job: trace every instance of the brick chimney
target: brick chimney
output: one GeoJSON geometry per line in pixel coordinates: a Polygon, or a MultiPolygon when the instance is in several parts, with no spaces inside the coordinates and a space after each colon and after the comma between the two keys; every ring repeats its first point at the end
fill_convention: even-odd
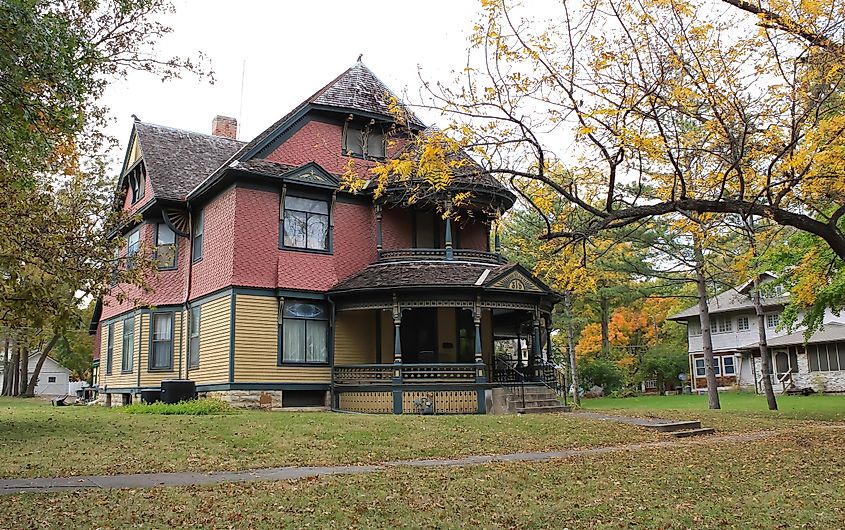
{"type": "Polygon", "coordinates": [[[237,129],[238,127],[236,118],[218,115],[212,120],[212,130],[211,134],[215,136],[225,137],[233,139],[237,139],[237,129]]]}

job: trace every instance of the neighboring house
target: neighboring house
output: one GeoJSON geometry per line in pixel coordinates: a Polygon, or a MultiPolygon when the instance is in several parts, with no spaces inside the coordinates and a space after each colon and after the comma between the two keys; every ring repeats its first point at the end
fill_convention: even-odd
{"type": "MultiPolygon", "coordinates": [[[[147,293],[122,283],[98,306],[93,331],[98,334],[94,381],[104,404],[129,403],[143,390],[157,388],[162,380],[184,378],[196,381],[198,392],[244,406],[288,407],[322,405],[351,411],[397,413],[417,411],[422,397],[434,400],[437,413],[487,412],[488,391],[500,381],[513,380],[514,367],[494,363],[494,342],[528,339],[530,346],[517,367],[533,378],[549,377],[543,361],[551,312],[559,297],[519,264],[506,264],[491,243],[491,227],[496,217],[512,206],[516,197],[464,154],[450,189],[407,205],[407,187],[393,179],[377,199],[373,183],[354,193],[339,189],[340,176],[351,169],[367,179],[374,164],[408,147],[409,135],[387,143],[385,135],[393,127],[392,94],[360,61],[249,142],[236,141],[236,120],[217,116],[210,136],[137,121],[133,128],[120,178],[121,208],[138,215],[118,232],[128,241],[119,257],[132,256],[144,243],[156,250],[160,265],[147,293]],[[441,216],[453,192],[472,192],[454,219],[441,216]]],[[[426,134],[426,127],[411,114],[408,135],[426,134]]]]}
{"type": "MultiPolygon", "coordinates": [[[[71,371],[60,364],[49,356],[45,360],[39,375],[35,390],[35,396],[63,396],[69,394],[69,383],[71,371]]],[[[31,379],[35,366],[39,360],[40,353],[33,353],[29,355],[28,366],[29,371],[28,378],[31,379]]],[[[5,375],[3,372],[2,364],[0,364],[0,387],[2,387],[5,375]]]]}
{"type": "MultiPolygon", "coordinates": [[[[764,309],[767,341],[771,358],[773,385],[776,391],[782,391],[792,385],[799,388],[811,387],[819,391],[845,392],[845,325],[842,318],[829,313],[825,316],[823,329],[813,334],[805,344],[804,329],[788,334],[780,324],[780,317],[784,307],[788,302],[788,293],[783,292],[779,286],[774,286],[762,300],[764,309]]],[[[762,375],[756,314],[751,296],[752,282],[724,292],[708,300],[714,356],[714,368],[720,388],[734,387],[762,390],[762,375]]],[[[706,389],[705,369],[698,304],[668,318],[687,324],[692,389],[706,389]]],[[[771,273],[763,277],[763,289],[776,278],[771,273]]]]}

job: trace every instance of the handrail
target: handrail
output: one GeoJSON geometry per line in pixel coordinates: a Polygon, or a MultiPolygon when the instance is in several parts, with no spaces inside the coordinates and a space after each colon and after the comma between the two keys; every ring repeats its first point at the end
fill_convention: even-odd
{"type": "MultiPolygon", "coordinates": [[[[392,262],[416,260],[447,260],[447,249],[411,248],[400,249],[382,250],[379,253],[379,261],[386,262],[392,262]]],[[[501,256],[497,253],[472,249],[453,249],[451,253],[454,259],[458,259],[476,261],[494,264],[502,262],[501,256]]]]}
{"type": "Polygon", "coordinates": [[[516,376],[516,378],[520,385],[520,394],[522,406],[523,410],[525,407],[525,375],[514,367],[507,363],[503,363],[505,368],[513,372],[516,376]]]}

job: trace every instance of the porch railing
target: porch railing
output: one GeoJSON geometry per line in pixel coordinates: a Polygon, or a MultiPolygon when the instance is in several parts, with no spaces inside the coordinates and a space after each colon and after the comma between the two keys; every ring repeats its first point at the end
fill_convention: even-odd
{"type": "Polygon", "coordinates": [[[476,365],[472,364],[444,363],[430,363],[428,364],[404,364],[400,365],[386,364],[351,365],[337,366],[333,367],[333,379],[336,384],[346,385],[367,384],[390,384],[398,367],[403,383],[475,383],[476,365]]]}
{"type": "MultiPolygon", "coordinates": [[[[380,261],[387,261],[391,262],[395,261],[438,260],[443,260],[447,259],[447,251],[444,249],[433,249],[413,248],[411,249],[382,250],[379,254],[380,261]]],[[[453,249],[451,253],[454,259],[474,261],[488,263],[502,263],[501,255],[491,252],[469,249],[453,249]]]]}

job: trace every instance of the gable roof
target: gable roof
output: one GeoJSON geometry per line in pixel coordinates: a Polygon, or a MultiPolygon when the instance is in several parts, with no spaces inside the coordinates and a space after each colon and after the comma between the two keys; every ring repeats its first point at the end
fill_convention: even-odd
{"type": "MultiPolygon", "coordinates": [[[[295,124],[311,110],[333,110],[341,112],[356,112],[392,120],[393,117],[389,110],[389,100],[397,97],[377,76],[359,60],[356,63],[320,89],[227,158],[221,161],[215,169],[206,173],[208,178],[199,180],[189,194],[192,195],[213,184],[229,165],[233,161],[244,162],[251,159],[295,124]]],[[[422,130],[425,126],[412,112],[408,111],[409,125],[422,130]]]]}
{"type": "Polygon", "coordinates": [[[161,199],[184,200],[189,192],[235,153],[244,143],[233,139],[182,130],[170,127],[141,122],[136,122],[134,128],[139,140],[145,166],[155,197],[161,199]]]}
{"type": "MultiPolygon", "coordinates": [[[[732,288],[708,299],[707,303],[710,314],[717,314],[743,310],[754,310],[754,305],[753,300],[749,294],[738,291],[737,288],[732,288]]],[[[697,304],[666,318],[669,320],[684,320],[693,317],[699,317],[699,309],[697,304]]],[[[769,307],[782,306],[788,303],[788,296],[778,296],[774,297],[761,297],[761,302],[764,307],[769,307]]]]}

